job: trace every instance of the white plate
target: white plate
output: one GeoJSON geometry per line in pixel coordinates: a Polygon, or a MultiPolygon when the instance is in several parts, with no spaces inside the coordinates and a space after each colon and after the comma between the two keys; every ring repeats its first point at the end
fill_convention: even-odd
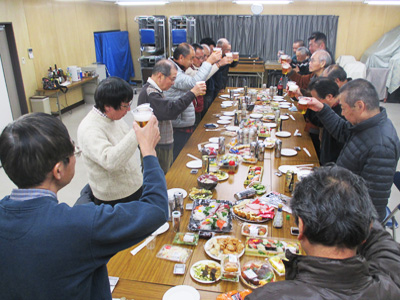
{"type": "Polygon", "coordinates": [[[210,143],[203,146],[206,148],[211,148],[218,149],[219,147],[218,143],[210,143]]]}
{"type": "Polygon", "coordinates": [[[224,112],[223,115],[226,116],[234,116],[235,114],[235,112],[230,111],[228,112],[224,112]]]}
{"type": "Polygon", "coordinates": [[[263,124],[265,127],[274,128],[278,125],[275,123],[265,123],[263,124]]]}
{"type": "Polygon", "coordinates": [[[209,142],[214,144],[218,144],[219,142],[219,138],[217,137],[211,137],[213,138],[209,138],[209,142]]]}
{"type": "Polygon", "coordinates": [[[226,108],[234,106],[231,104],[221,104],[221,108],[226,108]]]}
{"type": "Polygon", "coordinates": [[[221,98],[229,98],[230,96],[231,95],[227,95],[223,94],[225,95],[220,95],[221,98]]]}
{"type": "Polygon", "coordinates": [[[293,156],[297,155],[297,151],[293,149],[287,148],[283,148],[281,151],[281,155],[284,156],[293,156]]]}
{"type": "Polygon", "coordinates": [[[167,222],[165,223],[155,231],[152,235],[159,235],[166,232],[169,228],[169,223],[167,222]]]}
{"type": "Polygon", "coordinates": [[[301,180],[306,177],[313,172],[312,171],[311,169],[299,169],[298,173],[297,174],[299,180],[301,180]]]}
{"type": "Polygon", "coordinates": [[[290,105],[282,104],[278,106],[281,108],[284,109],[288,109],[292,106],[290,105]]]}
{"type": "Polygon", "coordinates": [[[252,113],[251,115],[250,113],[250,118],[257,119],[261,119],[263,115],[258,113],[252,113]]]}
{"type": "Polygon", "coordinates": [[[272,98],[276,99],[275,98],[279,99],[283,99],[285,97],[277,95],[276,95],[272,98]]]}
{"type": "Polygon", "coordinates": [[[286,131],[278,131],[280,132],[276,132],[275,135],[279,137],[290,137],[291,135],[291,133],[286,131]]]}
{"type": "Polygon", "coordinates": [[[283,115],[280,116],[281,120],[285,120],[289,119],[289,116],[283,115]]]}
{"type": "Polygon", "coordinates": [[[219,125],[214,123],[207,123],[204,125],[205,130],[206,129],[215,129],[219,127],[219,125]],[[214,126],[206,127],[205,125],[212,125],[214,126]]]}
{"type": "MultiPolygon", "coordinates": [[[[184,189],[180,188],[172,188],[167,190],[168,196],[173,195],[174,195],[175,192],[180,192],[182,193],[184,198],[186,198],[187,194],[187,193],[184,189]]],[[[200,164],[200,166],[202,162],[200,161],[199,160],[200,164]]]]}
{"type": "Polygon", "coordinates": [[[217,120],[217,123],[223,125],[227,125],[231,123],[231,120],[217,120]]]}
{"type": "Polygon", "coordinates": [[[222,275],[221,265],[218,263],[214,261],[210,260],[201,260],[203,261],[199,261],[192,265],[192,266],[190,269],[190,274],[192,278],[196,281],[200,282],[201,283],[208,284],[213,283],[219,280],[221,280],[220,279],[222,275]],[[207,263],[212,263],[216,265],[217,266],[219,266],[220,270],[220,276],[214,281],[206,281],[199,279],[194,276],[194,267],[200,264],[209,264],[207,263]]]}
{"type": "MultiPolygon", "coordinates": [[[[204,248],[207,255],[216,260],[220,260],[220,257],[212,254],[207,250],[209,247],[209,246],[213,241],[213,240],[221,238],[226,238],[231,237],[233,236],[224,235],[220,235],[222,236],[216,236],[210,239],[204,244],[204,248]]],[[[238,254],[239,259],[244,253],[245,249],[243,249],[241,253],[238,254]]]]}
{"type": "Polygon", "coordinates": [[[186,285],[179,285],[169,289],[164,295],[162,299],[163,300],[200,300],[200,295],[198,291],[194,288],[190,286],[186,285]]]}
{"type": "Polygon", "coordinates": [[[222,116],[218,118],[221,120],[231,120],[234,118],[230,116],[222,116]]]}
{"type": "Polygon", "coordinates": [[[239,130],[241,128],[238,126],[227,126],[226,129],[228,131],[235,131],[235,132],[239,130]]]}
{"type": "Polygon", "coordinates": [[[233,101],[222,101],[222,104],[227,105],[233,105],[233,101]]]}
{"type": "Polygon", "coordinates": [[[278,102],[285,101],[281,98],[273,98],[272,102],[273,101],[278,102]]]}
{"type": "Polygon", "coordinates": [[[289,170],[294,172],[294,174],[298,174],[296,173],[300,170],[295,166],[291,165],[280,165],[278,169],[281,173],[285,173],[289,170]]]}
{"type": "Polygon", "coordinates": [[[186,165],[188,168],[193,169],[198,169],[202,168],[202,161],[200,160],[192,160],[194,161],[189,161],[186,165]]]}

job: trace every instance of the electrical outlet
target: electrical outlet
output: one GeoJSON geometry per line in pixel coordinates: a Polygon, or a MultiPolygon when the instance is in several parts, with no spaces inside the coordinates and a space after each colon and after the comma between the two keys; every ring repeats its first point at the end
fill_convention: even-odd
{"type": "Polygon", "coordinates": [[[20,60],[22,60],[22,64],[25,64],[26,62],[25,57],[21,57],[23,58],[20,60]]]}

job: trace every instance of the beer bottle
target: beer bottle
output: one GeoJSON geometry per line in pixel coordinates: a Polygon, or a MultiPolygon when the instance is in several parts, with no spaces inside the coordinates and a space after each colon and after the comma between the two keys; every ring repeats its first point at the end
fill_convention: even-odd
{"type": "Polygon", "coordinates": [[[278,83],[277,89],[278,89],[277,95],[278,94],[280,96],[284,95],[283,94],[283,78],[281,77],[278,83]]]}

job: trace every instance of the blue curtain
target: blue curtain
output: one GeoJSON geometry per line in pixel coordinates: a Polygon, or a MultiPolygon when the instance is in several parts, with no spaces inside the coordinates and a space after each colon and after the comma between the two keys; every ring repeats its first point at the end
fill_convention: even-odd
{"type": "Polygon", "coordinates": [[[96,61],[105,64],[107,68],[110,75],[119,77],[124,79],[129,82],[131,77],[135,76],[132,58],[130,49],[128,33],[126,30],[121,32],[112,32],[94,33],[95,46],[96,54],[96,61]]]}

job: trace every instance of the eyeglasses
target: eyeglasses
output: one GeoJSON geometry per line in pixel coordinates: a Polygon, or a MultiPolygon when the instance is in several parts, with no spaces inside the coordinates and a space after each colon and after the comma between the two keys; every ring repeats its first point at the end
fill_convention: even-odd
{"type": "Polygon", "coordinates": [[[130,109],[130,108],[132,104],[133,100],[131,100],[127,105],[121,104],[120,106],[121,108],[130,109]]]}
{"type": "Polygon", "coordinates": [[[82,149],[81,151],[80,147],[76,146],[74,148],[74,153],[75,157],[80,157],[82,153],[82,149]]]}
{"type": "Polygon", "coordinates": [[[200,56],[200,57],[195,56],[196,59],[200,60],[204,60],[206,58],[204,56],[200,56]]]}

